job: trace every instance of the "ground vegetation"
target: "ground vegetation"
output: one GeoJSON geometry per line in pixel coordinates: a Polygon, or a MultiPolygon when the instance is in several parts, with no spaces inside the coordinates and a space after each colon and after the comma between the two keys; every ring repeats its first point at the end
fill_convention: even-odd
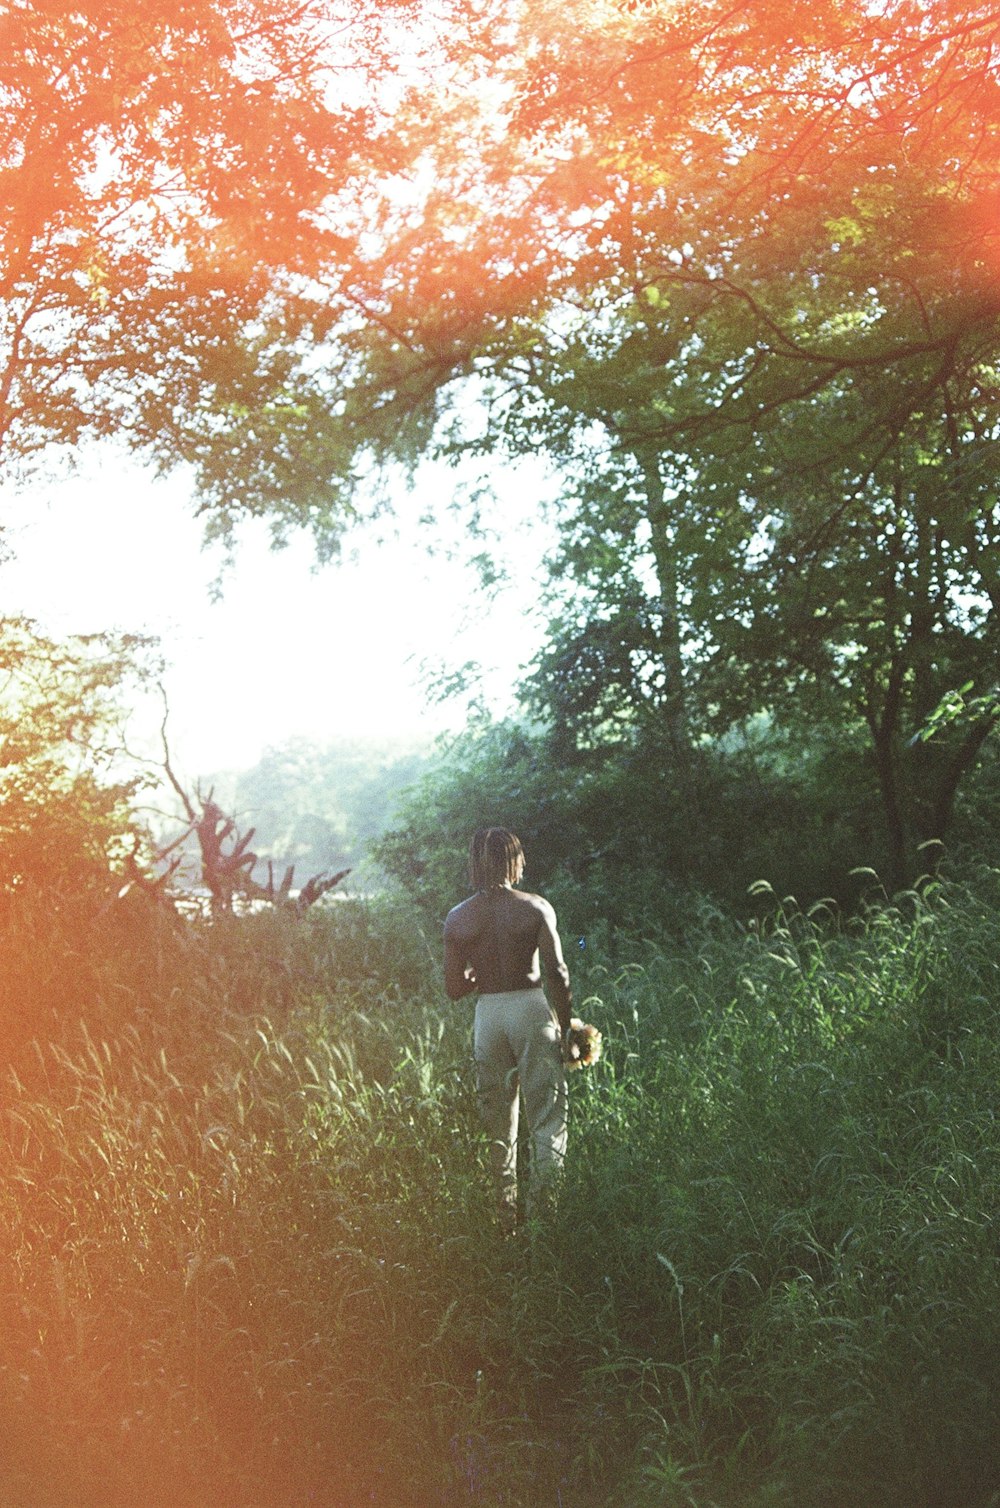
{"type": "Polygon", "coordinates": [[[34,1002],[35,1040],[4,1038],[0,1380],[0,1493],[27,1508],[173,1504],[411,1508],[430,1503],[517,1507],[819,1508],[875,1501],[897,1508],[987,1508],[997,1495],[996,1080],[997,873],[986,870],[845,918],[771,903],[759,925],[742,927],[706,903],[690,916],[686,941],[645,934],[573,958],[579,1005],[604,1033],[603,1061],[572,1079],[570,1159],[552,1222],[506,1245],[493,1226],[470,1069],[468,1010],[444,1002],[436,938],[400,905],[329,902],[297,920],[281,912],[180,925],[159,908],[106,913],[81,935],[28,894],[3,912],[4,995],[34,1002]]]}

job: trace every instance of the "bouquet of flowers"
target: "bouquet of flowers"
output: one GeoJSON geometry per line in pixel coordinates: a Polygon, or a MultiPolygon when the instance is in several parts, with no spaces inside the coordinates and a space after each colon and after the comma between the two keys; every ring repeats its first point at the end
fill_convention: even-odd
{"type": "Polygon", "coordinates": [[[572,1070],[590,1066],[600,1059],[602,1048],[602,1034],[595,1026],[585,1023],[577,1018],[571,1018],[569,1031],[566,1038],[566,1059],[568,1069],[572,1070]]]}

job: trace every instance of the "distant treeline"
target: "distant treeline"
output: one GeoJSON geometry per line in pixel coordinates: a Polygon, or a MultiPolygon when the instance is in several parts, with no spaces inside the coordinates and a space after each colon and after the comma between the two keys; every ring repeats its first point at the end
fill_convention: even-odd
{"type": "Polygon", "coordinates": [[[325,744],[298,741],[268,749],[249,770],[216,772],[199,782],[203,790],[214,788],[216,802],[234,819],[242,833],[254,827],[253,850],[277,866],[294,863],[299,876],[349,867],[354,870],[366,862],[372,842],[389,826],[402,791],[414,782],[432,761],[429,744],[414,739],[387,742],[361,739],[325,744]]]}
{"type": "MultiPolygon", "coordinates": [[[[875,761],[858,730],[803,720],[796,724],[759,720],[743,739],[705,739],[679,761],[655,730],[632,730],[617,739],[571,750],[560,745],[560,729],[501,722],[470,730],[435,761],[427,761],[408,791],[400,795],[394,820],[372,850],[384,871],[398,879],[429,917],[442,916],[465,884],[465,852],[470,831],[480,824],[506,824],[519,833],[529,854],[525,884],[552,894],[570,930],[593,937],[604,927],[685,929],[703,899],[743,916],[756,914],[763,894],[793,895],[803,906],[827,899],[848,910],[894,884],[875,761]]],[[[1000,847],[1000,746],[989,739],[959,792],[946,842],[926,844],[915,852],[914,881],[948,863],[994,859],[1000,847]]]]}
{"type": "MultiPolygon", "coordinates": [[[[744,915],[756,909],[751,890],[760,881],[806,906],[826,897],[849,909],[878,884],[893,889],[874,764],[862,741],[828,727],[780,728],[763,720],[750,737],[704,743],[679,767],[651,737],[636,737],[568,753],[553,731],[519,722],[481,723],[444,744],[355,740],[323,745],[297,742],[270,749],[248,770],[219,772],[199,782],[251,840],[261,867],[295,865],[297,877],[351,868],[350,888],[378,886],[387,876],[402,885],[431,918],[440,917],[463,891],[468,834],[479,824],[507,824],[522,836],[530,858],[526,884],[553,893],[573,930],[593,935],[595,926],[683,924],[697,895],[744,915]]],[[[921,856],[925,872],[935,872],[942,857],[995,856],[1000,802],[1000,758],[991,740],[962,788],[946,846],[930,845],[921,856]]],[[[189,869],[197,873],[194,839],[189,869]]]]}

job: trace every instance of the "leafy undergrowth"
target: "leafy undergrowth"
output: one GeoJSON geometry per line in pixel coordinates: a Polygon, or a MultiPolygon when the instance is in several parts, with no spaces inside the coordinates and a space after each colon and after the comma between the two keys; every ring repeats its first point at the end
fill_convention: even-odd
{"type": "Polygon", "coordinates": [[[572,1079],[571,1148],[558,1209],[546,1227],[505,1246],[493,1228],[469,1062],[469,1007],[444,1001],[433,939],[392,906],[339,902],[299,922],[268,914],[218,926],[173,924],[139,911],[84,926],[21,906],[2,919],[9,1049],[2,1099],[4,1173],[0,1193],[0,1500],[23,1508],[422,1505],[818,1508],[877,1503],[886,1508],[983,1508],[1000,1500],[1000,1288],[997,1277],[1000,875],[986,871],[970,886],[935,887],[849,924],[783,909],[749,932],[707,912],[685,946],[625,940],[576,979],[581,1012],[604,1031],[605,1059],[572,1079]]]}

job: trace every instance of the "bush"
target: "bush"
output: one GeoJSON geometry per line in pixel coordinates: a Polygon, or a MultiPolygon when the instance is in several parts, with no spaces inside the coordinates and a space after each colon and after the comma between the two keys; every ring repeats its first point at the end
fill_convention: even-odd
{"type": "Polygon", "coordinates": [[[679,937],[705,897],[739,915],[754,914],[747,889],[761,879],[809,904],[824,897],[853,908],[866,886],[851,870],[883,867],[886,849],[879,835],[879,799],[872,772],[862,750],[845,750],[821,728],[798,742],[768,726],[755,747],[706,744],[690,749],[683,764],[661,736],[647,730],[608,744],[558,753],[555,735],[502,722],[473,728],[452,744],[400,802],[396,825],[375,844],[376,858],[436,925],[466,889],[466,854],[471,833],[479,826],[502,825],[518,833],[527,854],[526,886],[544,891],[566,911],[567,930],[583,936],[606,926],[616,933],[666,930],[679,937]]]}
{"type": "Polygon", "coordinates": [[[0,670],[4,675],[0,700],[0,897],[34,889],[48,896],[51,904],[77,908],[84,898],[112,894],[110,873],[142,839],[131,808],[143,780],[124,753],[122,700],[127,689],[149,677],[149,643],[131,636],[97,635],[56,642],[45,637],[26,619],[0,619],[0,670]]]}

